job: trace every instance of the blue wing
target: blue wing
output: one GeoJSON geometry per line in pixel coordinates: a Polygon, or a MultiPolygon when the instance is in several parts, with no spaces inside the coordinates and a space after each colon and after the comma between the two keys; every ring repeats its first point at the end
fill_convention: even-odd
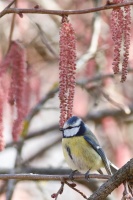
{"type": "Polygon", "coordinates": [[[84,138],[92,147],[100,156],[101,157],[104,164],[106,170],[109,175],[113,174],[111,172],[111,170],[109,164],[109,162],[106,156],[105,155],[104,151],[102,149],[99,145],[100,144],[98,144],[93,140],[94,139],[86,135],[84,135],[84,138]]]}

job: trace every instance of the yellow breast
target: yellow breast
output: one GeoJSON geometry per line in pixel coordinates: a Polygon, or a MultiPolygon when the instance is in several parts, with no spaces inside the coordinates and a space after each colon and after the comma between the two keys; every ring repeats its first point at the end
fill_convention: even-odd
{"type": "Polygon", "coordinates": [[[63,138],[62,140],[62,144],[64,156],[66,160],[66,161],[72,170],[77,170],[84,173],[89,170],[97,170],[104,166],[101,158],[99,155],[85,139],[81,136],[77,136],[75,137],[67,138],[63,138]]]}

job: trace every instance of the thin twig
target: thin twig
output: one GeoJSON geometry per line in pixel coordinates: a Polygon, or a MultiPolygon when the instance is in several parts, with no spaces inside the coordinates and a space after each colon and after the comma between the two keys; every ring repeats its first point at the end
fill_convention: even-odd
{"type": "MultiPolygon", "coordinates": [[[[79,80],[78,79],[77,84],[83,86],[86,84],[99,81],[103,81],[105,79],[110,78],[114,78],[116,76],[121,75],[121,72],[117,73],[119,74],[110,73],[106,74],[98,74],[90,78],[85,79],[81,80],[79,80]]],[[[128,71],[129,73],[133,73],[133,68],[129,68],[128,71]]]]}
{"type": "MultiPolygon", "coordinates": [[[[15,24],[15,20],[16,14],[14,13],[12,17],[11,28],[10,28],[9,41],[9,48],[10,46],[13,34],[13,32],[15,24]]],[[[14,0],[12,3],[15,3],[15,7],[17,7],[17,0],[14,0]]],[[[12,5],[13,4],[11,4],[11,5],[12,5]]]]}
{"type": "Polygon", "coordinates": [[[0,17],[2,17],[7,14],[14,13],[16,13],[20,15],[23,13],[32,14],[47,14],[63,16],[63,15],[67,15],[84,14],[91,13],[104,10],[112,9],[121,7],[126,6],[133,5],[133,1],[132,1],[130,2],[129,2],[117,4],[106,5],[95,8],[86,9],[80,10],[54,10],[38,9],[40,8],[36,9],[37,8],[26,9],[10,8],[6,8],[2,11],[0,13],[0,17]]]}
{"type": "Polygon", "coordinates": [[[95,15],[93,17],[93,29],[92,36],[89,48],[88,49],[85,54],[84,53],[76,63],[76,67],[79,73],[84,68],[86,63],[92,58],[95,56],[97,50],[99,37],[100,36],[101,28],[101,22],[102,24],[101,19],[99,13],[95,13],[95,15]]]}
{"type": "Polygon", "coordinates": [[[54,140],[56,141],[53,141],[49,144],[40,149],[31,156],[22,162],[20,163],[23,165],[25,165],[32,161],[46,152],[47,150],[60,142],[61,142],[61,137],[59,137],[54,140]]]}
{"type": "Polygon", "coordinates": [[[26,120],[29,121],[42,109],[43,104],[47,102],[51,97],[52,99],[57,92],[58,92],[59,88],[57,87],[53,88],[39,101],[39,103],[30,111],[31,112],[27,115],[26,120]]]}
{"type": "MultiPolygon", "coordinates": [[[[37,131],[31,133],[27,133],[29,134],[24,138],[25,141],[35,137],[38,137],[43,135],[54,130],[55,131],[59,130],[59,125],[57,124],[53,124],[55,125],[51,125],[50,127],[37,131]]],[[[8,148],[14,146],[20,145],[20,144],[24,141],[20,140],[16,142],[13,141],[6,144],[6,148],[8,148]]]]}
{"type": "Polygon", "coordinates": [[[53,98],[56,93],[57,93],[59,89],[58,87],[55,87],[53,88],[39,101],[36,105],[28,114],[25,118],[24,122],[24,126],[21,134],[22,137],[26,137],[30,123],[30,122],[35,115],[38,114],[38,113],[42,108],[44,104],[45,103],[51,98],[53,98]]]}
{"type": "MultiPolygon", "coordinates": [[[[110,94],[108,94],[101,89],[99,87],[100,91],[105,99],[113,105],[122,110],[126,113],[128,113],[128,107],[127,107],[123,104],[117,102],[112,98],[108,95],[110,94]]],[[[130,110],[129,111],[130,113],[130,110]]]]}
{"type": "MultiPolygon", "coordinates": [[[[17,182],[14,178],[13,180],[11,179],[7,181],[6,196],[6,200],[11,200],[13,195],[14,189],[16,185],[17,182]]],[[[21,153],[23,145],[23,143],[21,143],[21,144],[17,146],[17,152],[15,161],[14,166],[14,167],[10,172],[10,174],[15,173],[15,168],[19,167],[21,163],[21,153]]]]}
{"type": "Polygon", "coordinates": [[[11,7],[15,2],[17,0],[14,0],[9,4],[8,5],[5,9],[7,9],[11,7]]]}
{"type": "Polygon", "coordinates": [[[62,194],[64,189],[64,183],[66,182],[62,181],[61,180],[61,185],[58,191],[50,196],[53,198],[55,198],[55,200],[57,200],[59,194],[62,194]]]}
{"type": "MultiPolygon", "coordinates": [[[[20,180],[33,180],[37,181],[44,180],[52,180],[59,181],[63,179],[65,180],[69,180],[69,178],[70,180],[69,175],[47,175],[31,174],[0,174],[0,179],[5,180],[13,179],[20,180]]],[[[92,173],[91,175],[90,173],[89,178],[93,178],[106,180],[110,178],[110,175],[93,174],[92,173]]],[[[85,176],[83,175],[75,175],[74,178],[74,180],[85,180],[85,176]]]]}
{"type": "Polygon", "coordinates": [[[15,19],[16,13],[14,13],[12,17],[11,27],[10,28],[9,41],[9,48],[10,46],[13,34],[14,27],[15,23],[15,19]]]}
{"type": "Polygon", "coordinates": [[[128,184],[127,180],[124,184],[123,198],[122,199],[128,200],[126,199],[131,199],[132,196],[129,190],[128,184]]]}
{"type": "Polygon", "coordinates": [[[122,109],[118,110],[119,109],[106,109],[99,111],[101,110],[97,111],[94,111],[90,113],[89,113],[86,115],[85,120],[91,120],[96,122],[97,120],[97,122],[104,118],[108,116],[113,116],[111,117],[117,118],[118,121],[118,117],[120,119],[123,117],[129,117],[133,112],[133,105],[127,105],[128,111],[128,113],[126,112],[122,109]]]}
{"type": "Polygon", "coordinates": [[[68,183],[66,180],[65,183],[66,184],[71,188],[80,194],[81,194],[82,197],[86,199],[87,199],[86,195],[78,189],[74,187],[77,185],[73,183],[68,183]]]}
{"type": "Polygon", "coordinates": [[[42,29],[40,25],[36,23],[36,25],[39,31],[41,38],[41,39],[43,43],[47,48],[52,55],[57,59],[59,59],[59,58],[56,52],[52,46],[50,44],[45,33],[42,29]]]}
{"type": "MultiPolygon", "coordinates": [[[[126,105],[127,110],[128,108],[128,113],[124,111],[126,110],[121,109],[117,110],[119,109],[104,109],[97,111],[89,112],[84,119],[85,121],[90,120],[97,122],[98,122],[102,121],[100,120],[106,117],[111,116],[118,119],[118,118],[121,119],[122,117],[126,117],[125,118],[130,116],[133,112],[133,104],[129,104],[131,105],[126,105]]],[[[25,139],[26,140],[36,137],[43,135],[48,132],[59,129],[59,125],[57,124],[53,125],[51,125],[51,127],[44,129],[43,129],[39,131],[33,132],[26,136],[25,139]]],[[[18,144],[22,142],[23,141],[20,141],[16,142],[11,142],[6,145],[6,148],[8,148],[15,145],[20,145],[18,144]]]]}
{"type": "MultiPolygon", "coordinates": [[[[83,86],[81,83],[81,87],[82,87],[89,93],[91,90],[94,91],[92,90],[96,91],[97,94],[103,95],[104,98],[110,103],[119,109],[122,110],[127,114],[131,113],[130,112],[129,108],[125,105],[121,103],[119,103],[112,98],[111,98],[109,94],[108,94],[102,89],[101,88],[99,85],[94,85],[93,87],[93,85],[89,87],[87,86],[83,86]]],[[[80,85],[79,83],[78,85],[80,85]]]]}

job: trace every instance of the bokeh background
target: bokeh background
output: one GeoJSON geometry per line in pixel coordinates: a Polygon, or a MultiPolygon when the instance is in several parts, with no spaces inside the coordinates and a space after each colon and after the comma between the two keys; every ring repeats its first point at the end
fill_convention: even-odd
{"type": "MultiPolygon", "coordinates": [[[[67,173],[68,167],[64,159],[61,146],[61,133],[58,125],[60,113],[59,106],[58,89],[59,75],[59,33],[61,22],[61,17],[53,15],[31,14],[24,14],[22,19],[16,14],[11,35],[11,25],[13,21],[13,14],[8,14],[0,18],[0,63],[2,61],[7,52],[11,40],[18,40],[22,42],[26,50],[28,64],[30,73],[29,80],[30,89],[29,92],[29,115],[36,107],[39,110],[31,118],[27,136],[24,140],[20,135],[18,142],[13,142],[12,137],[12,119],[13,121],[12,111],[9,106],[5,104],[3,115],[4,127],[4,134],[6,145],[5,149],[0,154],[0,173],[30,173],[34,172],[52,174],[67,173]],[[45,99],[44,103],[38,104],[42,99],[45,99]],[[52,95],[47,96],[51,91],[52,95]]],[[[110,27],[110,18],[111,10],[94,13],[69,16],[69,19],[72,24],[76,34],[77,42],[77,61],[76,88],[74,102],[73,114],[83,118],[98,138],[109,159],[120,168],[132,157],[133,153],[133,97],[133,28],[131,28],[131,40],[129,62],[129,71],[126,82],[120,83],[120,75],[113,75],[112,65],[113,55],[113,44],[110,27]]],[[[15,200],[19,199],[34,200],[47,200],[51,199],[51,194],[56,193],[60,186],[60,183],[55,181],[41,181],[37,182],[31,181],[10,181],[0,181],[0,200],[15,200]]],[[[57,10],[72,9],[85,9],[100,6],[105,4],[106,0],[63,0],[17,0],[17,8],[33,8],[38,4],[40,8],[57,10]]],[[[77,183],[77,187],[88,196],[102,183],[93,180],[88,183],[84,182],[77,183]]],[[[84,199],[80,195],[65,186],[64,193],[57,199],[84,199]]],[[[119,199],[122,195],[122,187],[120,187],[110,195],[107,199],[119,199]]],[[[7,0],[0,0],[0,12],[12,1],[7,0]]]]}

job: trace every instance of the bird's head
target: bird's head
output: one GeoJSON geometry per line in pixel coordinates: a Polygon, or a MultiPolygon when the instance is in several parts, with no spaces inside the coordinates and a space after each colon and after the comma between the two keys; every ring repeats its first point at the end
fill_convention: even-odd
{"type": "Polygon", "coordinates": [[[67,138],[76,136],[80,136],[84,135],[84,134],[86,130],[85,124],[84,123],[79,117],[75,116],[74,116],[70,118],[65,122],[65,123],[63,127],[64,128],[59,129],[63,132],[63,137],[67,138]]]}

